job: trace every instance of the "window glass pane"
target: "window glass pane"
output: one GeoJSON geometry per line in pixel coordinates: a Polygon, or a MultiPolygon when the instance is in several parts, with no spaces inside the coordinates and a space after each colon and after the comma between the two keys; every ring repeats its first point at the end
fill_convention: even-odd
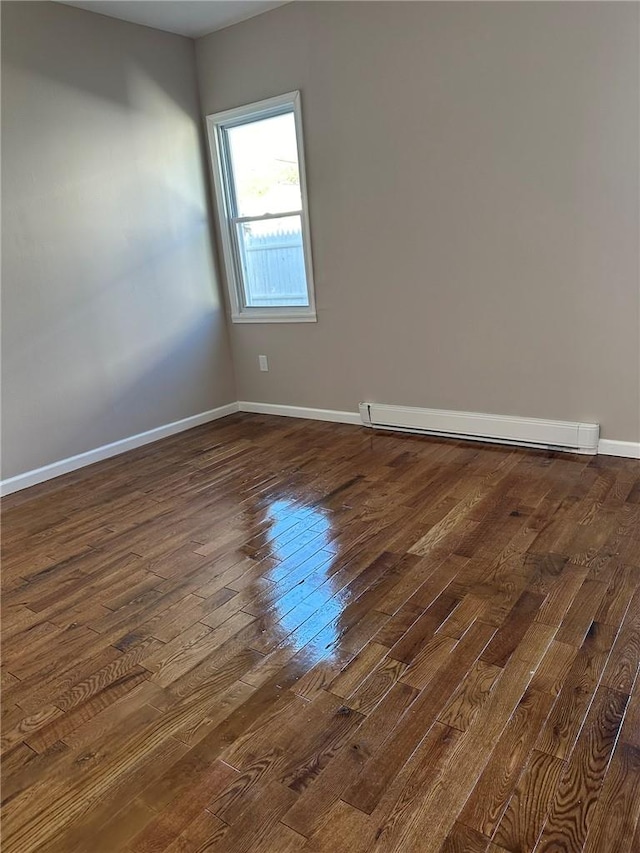
{"type": "Polygon", "coordinates": [[[301,217],[296,215],[282,218],[236,223],[239,252],[242,267],[245,302],[247,307],[286,306],[309,306],[307,289],[302,238],[301,217]]]}
{"type": "Polygon", "coordinates": [[[281,213],[302,209],[294,116],[292,112],[227,129],[233,183],[235,191],[237,216],[257,216],[269,213],[281,213]]]}

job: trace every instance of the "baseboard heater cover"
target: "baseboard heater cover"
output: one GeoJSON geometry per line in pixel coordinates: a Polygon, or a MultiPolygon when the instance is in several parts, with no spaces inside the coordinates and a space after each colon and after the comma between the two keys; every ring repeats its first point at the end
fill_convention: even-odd
{"type": "Polygon", "coordinates": [[[599,424],[582,423],[476,413],[399,406],[369,402],[359,403],[360,416],[365,426],[463,439],[513,444],[523,446],[569,451],[585,454],[594,454],[598,453],[599,424]]]}

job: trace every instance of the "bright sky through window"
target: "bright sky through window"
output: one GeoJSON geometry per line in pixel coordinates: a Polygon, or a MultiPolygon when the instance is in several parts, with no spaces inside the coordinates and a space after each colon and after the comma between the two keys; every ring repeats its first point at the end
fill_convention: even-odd
{"type": "Polygon", "coordinates": [[[301,199],[296,137],[293,112],[230,128],[228,134],[236,197],[236,216],[258,216],[268,213],[281,213],[300,210],[302,206],[301,199]]]}

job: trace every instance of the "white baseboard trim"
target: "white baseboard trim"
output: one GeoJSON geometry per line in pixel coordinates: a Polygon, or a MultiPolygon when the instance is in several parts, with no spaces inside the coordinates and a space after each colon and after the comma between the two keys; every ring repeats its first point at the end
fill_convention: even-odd
{"type": "Polygon", "coordinates": [[[358,425],[362,425],[359,413],[343,411],[275,404],[243,401],[238,401],[239,411],[244,412],[310,419],[358,425]]]}
{"type": "MultiPolygon", "coordinates": [[[[0,495],[5,496],[131,450],[232,414],[238,411],[358,425],[363,424],[360,413],[344,411],[245,401],[241,401],[228,404],[100,447],[25,473],[0,481],[0,495]]],[[[634,442],[599,439],[597,453],[604,455],[640,459],[640,442],[634,442]]],[[[474,436],[449,433],[451,438],[468,439],[474,436]]]]}
{"type": "Polygon", "coordinates": [[[598,453],[604,455],[623,457],[635,459],[640,459],[640,442],[616,441],[617,440],[600,439],[598,446],[598,453]]]}
{"type": "Polygon", "coordinates": [[[359,405],[362,420],[366,427],[394,429],[467,440],[473,440],[512,444],[519,446],[534,447],[595,455],[598,448],[599,425],[592,423],[570,422],[526,417],[412,407],[366,402],[359,405]]]}
{"type": "MultiPolygon", "coordinates": [[[[286,405],[245,401],[238,401],[238,411],[243,412],[320,420],[357,425],[363,425],[361,413],[286,405]]],[[[600,439],[597,448],[598,454],[633,458],[640,458],[640,442],[629,442],[600,439]]],[[[521,438],[513,438],[511,442],[507,439],[493,439],[480,437],[480,440],[496,443],[511,443],[535,449],[537,444],[524,442],[521,438]]],[[[458,433],[440,434],[444,437],[449,437],[461,440],[473,440],[473,437],[458,433]]],[[[520,421],[516,418],[501,418],[501,420],[520,421]]],[[[576,451],[572,448],[567,448],[571,453],[576,451]]],[[[557,422],[543,422],[556,424],[557,422]]]]}
{"type": "Polygon", "coordinates": [[[119,455],[125,452],[232,414],[238,411],[238,403],[234,402],[223,406],[158,427],[130,437],[94,449],[24,473],[4,480],[0,482],[0,495],[4,496],[27,488],[100,461],[119,455]]]}

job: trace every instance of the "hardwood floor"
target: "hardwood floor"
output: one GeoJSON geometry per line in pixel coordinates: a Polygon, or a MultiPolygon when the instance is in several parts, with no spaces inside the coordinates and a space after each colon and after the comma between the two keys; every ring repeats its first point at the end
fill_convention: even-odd
{"type": "Polygon", "coordinates": [[[196,853],[384,852],[501,853],[577,851],[622,853],[640,849],[640,462],[623,459],[575,456],[365,431],[357,427],[252,415],[236,415],[12,496],[3,502],[3,853],[196,853]]]}

